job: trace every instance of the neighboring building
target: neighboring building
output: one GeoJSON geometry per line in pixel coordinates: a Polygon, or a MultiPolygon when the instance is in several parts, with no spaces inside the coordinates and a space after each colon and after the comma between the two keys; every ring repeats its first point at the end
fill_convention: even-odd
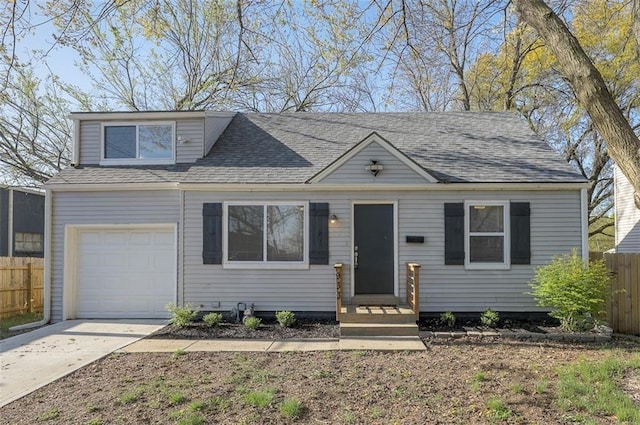
{"type": "Polygon", "coordinates": [[[195,111],[189,112],[75,113],[74,164],[46,183],[48,198],[47,272],[53,321],[76,318],[166,317],[165,306],[168,302],[191,303],[205,310],[229,311],[240,302],[254,303],[257,312],[281,310],[334,315],[336,306],[335,263],[344,263],[343,303],[355,303],[365,295],[405,297],[405,262],[421,263],[420,311],[480,312],[488,308],[503,312],[542,312],[528,293],[534,268],[549,263],[554,255],[577,251],[587,257],[587,182],[530,130],[526,122],[511,113],[386,113],[338,114],[330,113],[254,114],[195,111]]]}
{"type": "Polygon", "coordinates": [[[6,186],[0,186],[0,257],[14,256],[19,257],[42,257],[44,253],[44,212],[45,198],[44,193],[28,189],[6,186]]]}
{"type": "Polygon", "coordinates": [[[631,184],[616,165],[614,171],[615,221],[615,248],[617,252],[626,253],[640,253],[640,210],[635,206],[633,194],[634,192],[631,184]]]}

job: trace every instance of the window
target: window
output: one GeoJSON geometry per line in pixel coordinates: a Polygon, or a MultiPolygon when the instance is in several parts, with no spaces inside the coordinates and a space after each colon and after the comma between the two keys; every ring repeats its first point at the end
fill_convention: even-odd
{"type": "Polygon", "coordinates": [[[227,237],[226,262],[242,264],[262,264],[279,263],[284,265],[306,264],[305,235],[306,231],[305,220],[306,205],[301,203],[297,204],[233,204],[227,205],[227,237]]]}
{"type": "Polygon", "coordinates": [[[14,242],[14,251],[17,253],[43,253],[43,235],[40,233],[32,233],[16,232],[14,242]]]}
{"type": "Polygon", "coordinates": [[[509,204],[505,202],[467,202],[465,218],[465,265],[471,268],[508,268],[509,237],[505,229],[508,229],[508,212],[509,204]]]}
{"type": "Polygon", "coordinates": [[[174,123],[160,122],[151,123],[123,124],[113,124],[103,125],[103,140],[102,163],[121,164],[143,163],[152,164],[174,163],[174,123]]]}

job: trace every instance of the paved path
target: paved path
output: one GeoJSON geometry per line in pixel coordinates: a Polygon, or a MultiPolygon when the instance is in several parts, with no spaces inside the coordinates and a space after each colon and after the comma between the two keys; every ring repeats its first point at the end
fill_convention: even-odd
{"type": "Polygon", "coordinates": [[[369,338],[315,339],[288,340],[240,340],[236,339],[194,340],[148,339],[140,340],[118,351],[125,352],[174,352],[179,350],[189,352],[215,351],[220,352],[228,351],[271,352],[317,351],[332,350],[372,350],[381,351],[390,350],[413,351],[427,350],[419,337],[371,337],[369,338]]]}
{"type": "Polygon", "coordinates": [[[163,327],[167,321],[135,320],[70,320],[41,328],[0,341],[0,407],[115,351],[134,342],[163,327]]]}

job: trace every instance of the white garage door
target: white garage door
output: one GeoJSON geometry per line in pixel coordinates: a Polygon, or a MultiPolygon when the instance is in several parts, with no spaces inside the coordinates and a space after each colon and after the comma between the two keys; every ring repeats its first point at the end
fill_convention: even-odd
{"type": "Polygon", "coordinates": [[[78,248],[76,286],[76,318],[160,318],[167,317],[166,304],[175,301],[176,287],[176,243],[173,228],[128,228],[126,229],[83,229],[78,232],[78,248]]]}

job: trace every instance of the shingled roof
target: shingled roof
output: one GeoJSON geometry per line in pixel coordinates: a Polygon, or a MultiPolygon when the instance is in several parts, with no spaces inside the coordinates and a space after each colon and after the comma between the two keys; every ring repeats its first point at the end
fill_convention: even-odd
{"type": "Polygon", "coordinates": [[[192,164],[178,164],[174,166],[106,167],[86,167],[64,170],[49,183],[175,182],[196,183],[305,183],[374,131],[440,181],[453,183],[464,182],[481,183],[498,182],[585,182],[583,178],[543,141],[532,132],[525,121],[513,113],[481,112],[444,112],[440,113],[298,113],[273,114],[237,113],[207,156],[192,164]]]}

